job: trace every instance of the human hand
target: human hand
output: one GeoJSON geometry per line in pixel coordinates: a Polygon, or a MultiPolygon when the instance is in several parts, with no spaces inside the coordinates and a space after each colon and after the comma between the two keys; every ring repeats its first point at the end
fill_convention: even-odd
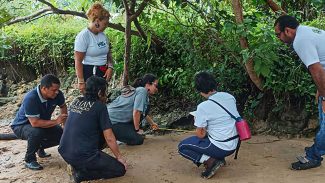
{"type": "Polygon", "coordinates": [[[85,86],[86,88],[85,83],[78,83],[78,87],[80,92],[83,94],[84,94],[85,90],[85,86]]]}
{"type": "Polygon", "coordinates": [[[68,116],[67,114],[60,114],[56,120],[57,124],[61,124],[65,122],[68,116]]]}
{"type": "Polygon", "coordinates": [[[154,123],[152,124],[151,125],[151,129],[154,130],[158,130],[159,128],[158,124],[154,123]]]}
{"type": "Polygon", "coordinates": [[[111,79],[113,73],[113,69],[109,67],[106,71],[103,77],[108,81],[111,79]]]}
{"type": "Polygon", "coordinates": [[[141,129],[138,130],[140,131],[137,131],[138,134],[143,135],[144,133],[145,132],[141,129]]]}
{"type": "Polygon", "coordinates": [[[127,165],[126,160],[121,156],[119,156],[118,155],[117,160],[124,165],[125,169],[126,171],[127,169],[127,165]]]}

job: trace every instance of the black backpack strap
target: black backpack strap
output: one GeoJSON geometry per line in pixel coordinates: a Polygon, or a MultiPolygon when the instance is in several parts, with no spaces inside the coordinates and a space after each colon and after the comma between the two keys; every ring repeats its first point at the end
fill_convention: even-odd
{"type": "Polygon", "coordinates": [[[235,152],[235,156],[234,159],[237,159],[238,153],[241,145],[241,141],[239,138],[235,152]]]}
{"type": "MultiPolygon", "coordinates": [[[[240,135],[236,135],[225,140],[218,140],[214,139],[211,135],[208,135],[209,137],[216,141],[221,142],[227,142],[233,140],[240,137],[238,136],[240,135]]],[[[237,159],[239,150],[241,145],[241,141],[239,138],[238,141],[235,151],[235,155],[234,159],[237,159]]]]}
{"type": "Polygon", "coordinates": [[[238,136],[240,135],[236,135],[225,140],[219,140],[215,139],[209,134],[208,136],[214,140],[220,142],[227,142],[233,140],[240,137],[238,136]]]}
{"type": "Polygon", "coordinates": [[[210,99],[207,99],[217,104],[218,105],[228,113],[233,119],[237,120],[237,117],[236,117],[231,113],[224,107],[219,103],[214,100],[210,99]]]}
{"type": "MultiPolygon", "coordinates": [[[[231,117],[237,121],[238,118],[237,118],[224,107],[219,103],[211,99],[207,99],[217,104],[218,105],[228,113],[231,117]]],[[[241,140],[239,139],[237,144],[235,152],[235,156],[234,159],[237,159],[238,153],[240,148],[241,142],[241,140]]],[[[239,138],[239,135],[237,135],[235,136],[230,138],[223,141],[219,141],[220,142],[226,142],[234,139],[239,138]]],[[[219,140],[217,140],[213,138],[209,135],[209,137],[217,141],[219,140]]]]}

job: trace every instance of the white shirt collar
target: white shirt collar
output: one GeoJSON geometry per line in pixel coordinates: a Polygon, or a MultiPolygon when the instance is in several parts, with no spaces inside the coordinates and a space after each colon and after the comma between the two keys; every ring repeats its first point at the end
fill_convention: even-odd
{"type": "Polygon", "coordinates": [[[37,86],[37,91],[39,98],[40,99],[42,103],[43,103],[48,101],[42,97],[40,89],[40,85],[37,86]]]}

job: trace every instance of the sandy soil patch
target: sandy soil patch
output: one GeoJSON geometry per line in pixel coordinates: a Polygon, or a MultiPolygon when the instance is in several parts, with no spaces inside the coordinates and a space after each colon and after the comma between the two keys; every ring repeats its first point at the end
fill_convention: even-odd
{"type": "MultiPolygon", "coordinates": [[[[108,182],[121,183],[199,183],[203,182],[226,183],[293,183],[304,183],[309,182],[322,183],[325,179],[324,166],[313,169],[302,171],[293,171],[289,169],[290,162],[295,161],[295,156],[303,153],[303,148],[312,144],[312,139],[280,139],[270,136],[255,136],[249,141],[243,142],[239,154],[239,158],[235,161],[232,155],[226,159],[227,165],[218,170],[217,174],[211,179],[207,180],[200,178],[200,172],[203,171],[203,166],[198,168],[191,162],[181,157],[177,151],[177,146],[179,141],[191,135],[190,133],[174,133],[161,136],[148,135],[143,146],[131,146],[121,145],[120,149],[127,159],[129,165],[129,169],[124,177],[108,180],[104,180],[92,181],[98,183],[108,182]]],[[[26,141],[18,140],[0,141],[0,183],[66,183],[71,182],[66,171],[66,164],[57,152],[57,147],[50,148],[46,151],[52,154],[52,157],[38,160],[44,166],[44,170],[40,171],[32,171],[25,168],[23,158],[25,153],[26,141]]]]}

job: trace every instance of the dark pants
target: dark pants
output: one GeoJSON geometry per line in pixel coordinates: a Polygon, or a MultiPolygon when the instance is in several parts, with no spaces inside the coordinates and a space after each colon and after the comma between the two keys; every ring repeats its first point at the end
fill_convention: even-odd
{"type": "Polygon", "coordinates": [[[192,136],[192,137],[187,138],[180,142],[178,146],[179,153],[184,157],[192,161],[196,164],[198,165],[200,164],[200,160],[203,154],[204,154],[213,158],[217,159],[222,160],[226,157],[232,154],[236,150],[227,151],[219,148],[210,142],[209,138],[205,138],[201,139],[196,136],[192,136]]]}
{"type": "MultiPolygon", "coordinates": [[[[93,73],[93,68],[96,66],[92,65],[83,65],[83,73],[85,82],[89,77],[90,77],[94,75],[93,73]]],[[[102,77],[106,74],[104,72],[100,70],[98,66],[96,68],[96,73],[95,75],[101,77],[102,77]]]]}
{"type": "Polygon", "coordinates": [[[44,149],[58,145],[63,132],[63,129],[58,125],[55,126],[50,128],[40,128],[32,127],[30,123],[25,125],[21,125],[12,127],[12,128],[14,132],[17,137],[22,139],[23,140],[27,140],[27,151],[25,157],[25,161],[27,162],[36,161],[36,154],[35,154],[40,148],[44,149]]]}
{"type": "Polygon", "coordinates": [[[127,144],[128,145],[139,145],[143,144],[144,138],[144,136],[139,134],[135,131],[133,123],[116,123],[118,124],[114,124],[112,128],[116,139],[127,144]]]}
{"type": "Polygon", "coordinates": [[[126,171],[124,165],[109,155],[100,151],[99,151],[98,155],[94,158],[88,162],[84,162],[80,165],[74,165],[72,162],[71,164],[75,170],[76,175],[80,181],[85,181],[101,179],[106,179],[123,176],[124,175],[126,171]]]}

